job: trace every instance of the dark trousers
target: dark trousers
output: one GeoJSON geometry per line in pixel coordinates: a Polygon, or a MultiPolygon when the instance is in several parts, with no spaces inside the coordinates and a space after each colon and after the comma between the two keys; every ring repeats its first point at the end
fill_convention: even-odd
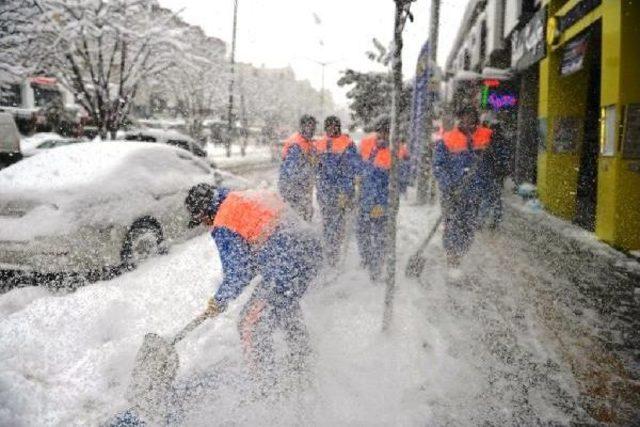
{"type": "Polygon", "coordinates": [[[368,269],[372,278],[376,280],[380,279],[385,261],[387,229],[386,231],[387,220],[386,215],[379,218],[371,218],[369,209],[361,209],[358,214],[356,228],[356,234],[361,263],[364,267],[368,269]]]}
{"type": "Polygon", "coordinates": [[[447,194],[442,194],[442,210],[444,221],[443,242],[443,246],[450,262],[456,263],[461,257],[467,253],[473,241],[477,226],[478,199],[472,195],[467,195],[463,194],[460,198],[447,194]]]}
{"type": "Polygon", "coordinates": [[[306,221],[311,222],[313,215],[312,188],[307,191],[296,188],[296,190],[284,188],[280,188],[280,193],[285,202],[306,221]]]}
{"type": "Polygon", "coordinates": [[[295,373],[302,374],[306,369],[306,365],[310,351],[310,346],[308,332],[303,320],[298,298],[286,299],[273,294],[272,290],[260,283],[243,308],[238,325],[244,356],[250,371],[262,391],[266,392],[277,383],[278,379],[275,354],[273,346],[273,335],[277,328],[283,331],[288,350],[285,370],[286,374],[295,373]]]}
{"type": "Polygon", "coordinates": [[[485,198],[481,201],[478,217],[479,217],[479,221],[491,228],[497,227],[502,221],[503,213],[502,192],[504,184],[503,182],[503,178],[496,178],[498,177],[490,179],[485,198]]]}
{"type": "Polygon", "coordinates": [[[339,206],[337,200],[332,203],[320,203],[320,207],[322,216],[323,232],[323,242],[325,259],[330,266],[336,266],[342,254],[342,247],[346,236],[346,226],[347,210],[339,206]]]}

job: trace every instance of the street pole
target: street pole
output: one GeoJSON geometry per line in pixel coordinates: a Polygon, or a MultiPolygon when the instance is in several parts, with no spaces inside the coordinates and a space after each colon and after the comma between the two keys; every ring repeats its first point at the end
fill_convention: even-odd
{"type": "Polygon", "coordinates": [[[325,94],[325,66],[328,64],[325,62],[321,62],[320,64],[322,68],[322,81],[321,96],[321,100],[320,117],[318,118],[321,122],[323,120],[324,116],[325,94]]]}
{"type": "Polygon", "coordinates": [[[402,99],[402,54],[403,44],[402,33],[406,19],[403,15],[405,10],[405,5],[411,3],[412,0],[395,0],[396,7],[394,29],[394,49],[392,59],[392,75],[393,85],[390,132],[391,164],[389,187],[389,210],[387,218],[387,236],[385,292],[383,322],[382,331],[387,331],[390,325],[393,311],[393,302],[395,294],[396,280],[396,239],[397,233],[396,226],[399,203],[397,157],[398,159],[400,126],[399,120],[400,106],[402,99]]]}
{"type": "Polygon", "coordinates": [[[233,106],[234,98],[233,93],[234,89],[235,67],[236,34],[237,32],[237,20],[238,0],[234,0],[233,34],[232,35],[232,45],[230,61],[230,71],[229,92],[228,115],[227,134],[225,143],[226,145],[226,156],[231,157],[231,148],[232,136],[234,128],[233,111],[233,106]]]}
{"type": "MultiPolygon", "coordinates": [[[[425,119],[426,121],[426,140],[422,142],[420,153],[420,158],[417,187],[417,200],[418,204],[432,203],[435,199],[435,184],[432,171],[433,147],[431,137],[434,131],[433,122],[435,115],[433,102],[428,108],[425,119]]],[[[432,77],[435,72],[435,68],[437,57],[439,30],[440,0],[431,0],[430,24],[429,45],[429,68],[433,66],[432,71],[432,77]]],[[[426,86],[429,90],[430,83],[426,86]]]]}

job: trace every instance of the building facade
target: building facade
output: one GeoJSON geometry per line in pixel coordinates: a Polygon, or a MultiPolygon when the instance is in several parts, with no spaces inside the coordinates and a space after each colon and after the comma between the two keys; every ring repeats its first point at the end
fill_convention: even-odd
{"type": "Polygon", "coordinates": [[[539,197],[545,208],[552,213],[594,231],[597,237],[615,247],[627,250],[640,250],[640,25],[640,0],[547,0],[542,3],[548,14],[546,39],[547,55],[539,64],[539,104],[538,109],[540,141],[537,165],[539,197]]]}
{"type": "Polygon", "coordinates": [[[640,250],[640,24],[640,0],[470,0],[452,51],[447,61],[447,75],[454,76],[462,71],[481,72],[488,67],[507,68],[510,73],[510,82],[505,85],[514,89],[517,100],[516,129],[513,144],[513,178],[517,184],[527,182],[536,184],[541,203],[548,212],[595,232],[597,238],[623,250],[640,250]],[[491,38],[500,33],[500,43],[491,38]],[[505,64],[505,54],[510,60],[505,64]]]}

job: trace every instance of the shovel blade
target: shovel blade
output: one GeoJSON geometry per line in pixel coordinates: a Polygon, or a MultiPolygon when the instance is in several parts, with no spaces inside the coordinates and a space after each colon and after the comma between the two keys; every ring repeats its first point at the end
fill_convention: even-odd
{"type": "Polygon", "coordinates": [[[405,276],[408,278],[418,278],[422,273],[426,265],[426,259],[418,253],[413,255],[409,260],[406,267],[405,272],[405,276]]]}
{"type": "Polygon", "coordinates": [[[152,333],[147,333],[144,338],[143,343],[136,356],[130,384],[127,393],[128,401],[146,415],[151,417],[162,416],[166,408],[171,391],[173,382],[176,376],[179,365],[178,355],[173,345],[159,335],[152,333]]]}

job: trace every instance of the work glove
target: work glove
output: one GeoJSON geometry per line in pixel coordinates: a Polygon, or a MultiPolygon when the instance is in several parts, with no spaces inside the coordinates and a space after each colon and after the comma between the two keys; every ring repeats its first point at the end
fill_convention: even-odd
{"type": "Polygon", "coordinates": [[[215,317],[223,311],[223,308],[218,304],[216,300],[213,297],[208,300],[207,307],[204,313],[206,316],[211,317],[215,317]]]}
{"type": "Polygon", "coordinates": [[[385,210],[383,206],[381,205],[376,205],[371,209],[370,213],[370,217],[373,218],[380,218],[385,214],[385,210]]]}
{"type": "Polygon", "coordinates": [[[338,204],[339,208],[344,210],[350,207],[350,201],[349,197],[345,194],[341,192],[338,196],[338,204]]]}

